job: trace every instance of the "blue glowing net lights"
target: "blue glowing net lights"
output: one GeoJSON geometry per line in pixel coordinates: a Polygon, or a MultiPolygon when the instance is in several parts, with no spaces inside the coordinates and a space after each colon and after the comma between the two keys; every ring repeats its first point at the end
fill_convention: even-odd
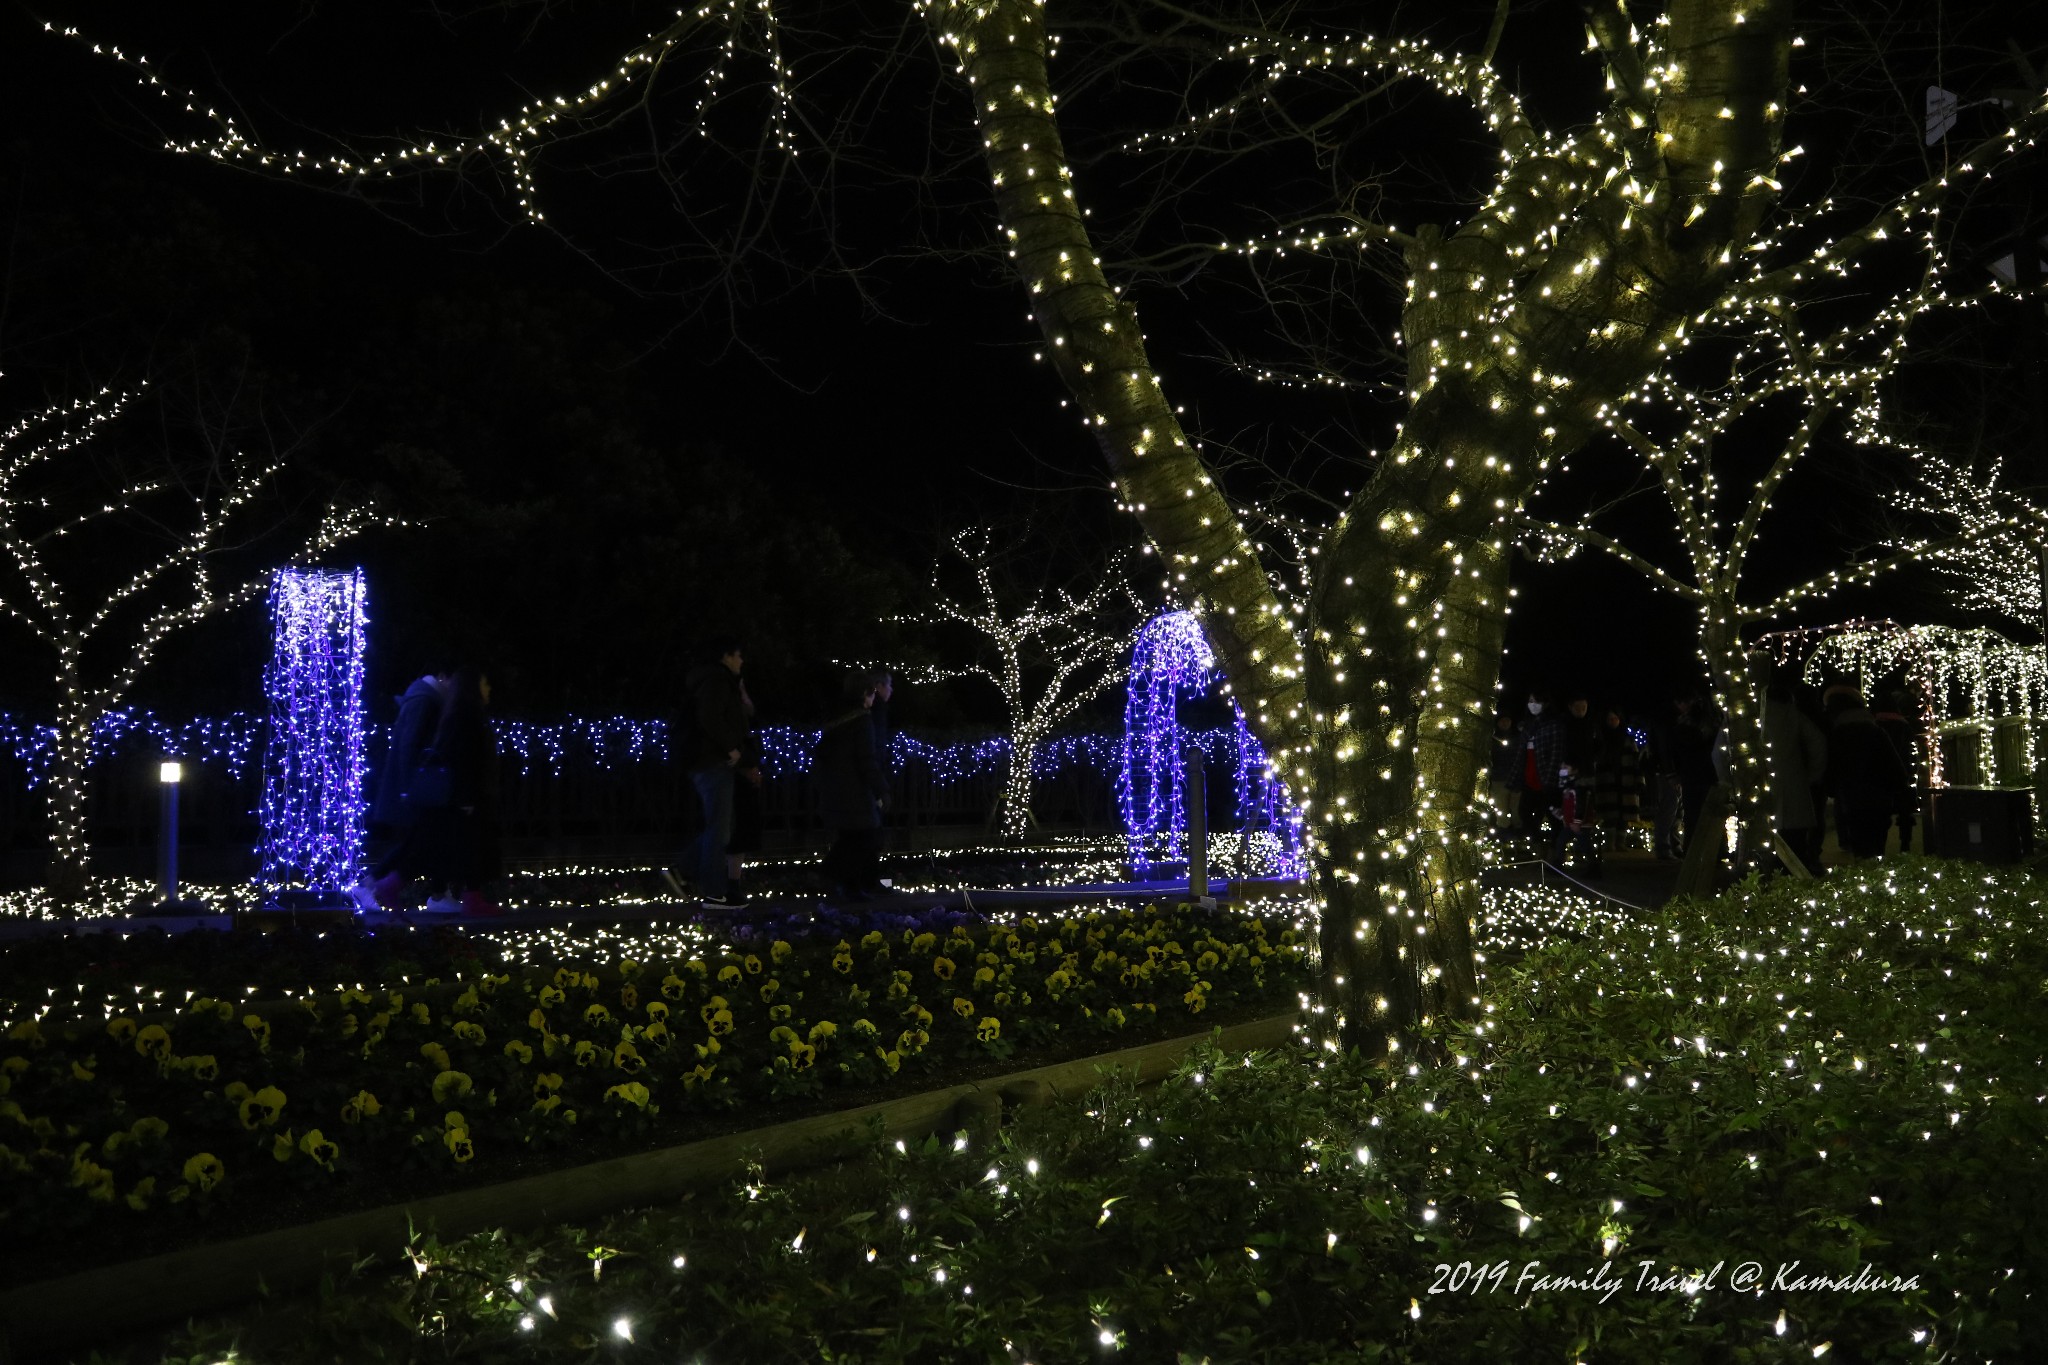
{"type": "MultiPolygon", "coordinates": [[[[1221,764],[1233,774],[1233,816],[1240,829],[1236,860],[1241,873],[1297,878],[1303,874],[1301,814],[1272,770],[1263,748],[1251,734],[1235,701],[1229,702],[1234,724],[1226,729],[1190,730],[1181,721],[1182,704],[1211,695],[1219,680],[1214,655],[1194,615],[1171,611],[1147,623],[1135,640],[1125,713],[1125,730],[1117,788],[1133,875],[1144,879],[1161,865],[1186,860],[1186,778],[1184,755],[1190,746],[1201,749],[1207,764],[1221,764]]],[[[1219,803],[1211,799],[1211,831],[1224,823],[1219,803]]]]}
{"type": "Polygon", "coordinates": [[[263,830],[262,881],[270,887],[330,889],[353,885],[361,866],[365,819],[365,720],[364,707],[365,584],[360,570],[335,571],[283,568],[273,576],[269,603],[275,651],[264,677],[269,716],[260,811],[263,830]]]}

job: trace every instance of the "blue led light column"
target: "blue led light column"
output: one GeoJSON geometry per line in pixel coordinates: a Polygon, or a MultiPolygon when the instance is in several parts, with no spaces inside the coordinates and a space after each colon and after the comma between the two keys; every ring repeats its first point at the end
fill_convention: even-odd
{"type": "Polygon", "coordinates": [[[264,676],[269,715],[261,812],[263,829],[262,878],[268,889],[336,890],[354,884],[360,869],[365,821],[365,722],[362,699],[364,677],[365,585],[361,570],[336,571],[282,568],[274,573],[269,600],[275,652],[264,676]]]}

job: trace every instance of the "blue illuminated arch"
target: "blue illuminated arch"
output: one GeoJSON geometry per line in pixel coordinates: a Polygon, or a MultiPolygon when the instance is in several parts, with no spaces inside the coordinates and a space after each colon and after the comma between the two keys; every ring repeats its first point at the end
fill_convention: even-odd
{"type": "Polygon", "coordinates": [[[1233,812],[1256,856],[1245,859],[1247,869],[1287,878],[1301,875],[1302,820],[1233,699],[1230,706],[1235,724],[1226,731],[1190,732],[1179,720],[1181,702],[1207,694],[1218,678],[1214,655],[1195,616],[1179,611],[1159,615],[1141,629],[1134,643],[1117,791],[1133,874],[1144,879],[1157,865],[1186,859],[1185,773],[1183,755],[1190,744],[1200,746],[1209,760],[1226,759],[1234,775],[1233,812]]]}

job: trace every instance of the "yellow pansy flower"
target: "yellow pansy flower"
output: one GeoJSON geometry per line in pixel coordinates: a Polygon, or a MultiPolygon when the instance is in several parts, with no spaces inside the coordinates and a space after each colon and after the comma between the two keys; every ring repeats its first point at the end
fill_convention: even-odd
{"type": "MultiPolygon", "coordinates": [[[[169,1055],[171,1044],[170,1033],[160,1024],[150,1024],[140,1029],[136,1035],[134,1045],[138,1054],[161,1061],[169,1055]]],[[[28,1021],[32,1027],[35,1021],[28,1021]]],[[[15,1036],[10,1029],[10,1037],[15,1036]]]]}
{"type": "Polygon", "coordinates": [[[610,1086],[604,1094],[607,1099],[616,1098],[643,1109],[647,1107],[650,1097],[650,1092],[646,1086],[638,1082],[628,1082],[610,1086]]]}
{"type": "Polygon", "coordinates": [[[999,1038],[1000,1032],[1000,1020],[993,1016],[982,1016],[977,1025],[977,1039],[982,1042],[991,1042],[999,1038]]]}
{"type": "Polygon", "coordinates": [[[181,1171],[185,1182],[196,1187],[202,1194],[209,1192],[218,1186],[225,1176],[224,1165],[213,1153],[202,1152],[188,1159],[181,1171]]]}
{"type": "Polygon", "coordinates": [[[275,1125],[286,1102],[286,1094],[276,1086],[264,1086],[239,1103],[239,1112],[242,1125],[249,1130],[262,1125],[275,1125]]]}
{"type": "Polygon", "coordinates": [[[474,1090],[473,1079],[466,1073],[455,1070],[443,1070],[435,1079],[432,1085],[432,1093],[436,1103],[447,1103],[450,1099],[466,1097],[474,1090]]]}
{"type": "Polygon", "coordinates": [[[339,1149],[336,1144],[325,1138],[320,1129],[312,1129],[300,1138],[298,1145],[300,1151],[322,1167],[331,1170],[339,1149]]]}

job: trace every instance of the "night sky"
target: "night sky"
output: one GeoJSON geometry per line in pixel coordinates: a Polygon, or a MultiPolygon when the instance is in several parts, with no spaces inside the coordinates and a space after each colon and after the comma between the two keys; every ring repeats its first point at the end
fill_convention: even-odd
{"type": "MultiPolygon", "coordinates": [[[[0,389],[13,413],[90,386],[231,356],[260,374],[267,414],[307,436],[294,454],[300,510],[322,490],[369,488],[417,524],[344,555],[372,571],[374,687],[395,689],[433,653],[459,650],[492,666],[505,710],[531,715],[661,711],[690,652],[710,633],[743,631],[769,720],[812,720],[835,657],[918,649],[878,618],[914,605],[939,537],[956,525],[995,521],[1057,578],[1084,572],[1136,538],[1111,507],[1105,472],[1037,349],[1020,290],[986,251],[993,223],[960,106],[916,36],[874,21],[871,44],[909,54],[891,68],[857,45],[819,42],[833,16],[787,36],[816,117],[793,134],[817,163],[835,117],[861,121],[822,198],[782,190],[748,256],[726,273],[712,257],[763,193],[748,172],[765,105],[736,98],[713,122],[730,153],[681,162],[672,196],[631,137],[593,138],[542,165],[542,199],[555,231],[530,227],[490,177],[407,181],[380,204],[165,153],[160,142],[208,129],[16,12],[0,45],[5,211],[13,227],[0,340],[0,389]]],[[[470,129],[537,94],[581,89],[668,12],[646,7],[504,5],[467,15],[265,7],[109,11],[82,5],[47,16],[149,57],[165,76],[231,100],[241,123],[280,148],[376,147],[382,134],[470,129]]],[[[1370,382],[1339,397],[1241,382],[1221,358],[1257,355],[1273,328],[1209,266],[1180,280],[1132,273],[1158,366],[1195,436],[1315,468],[1322,487],[1356,487],[1358,450],[1385,441],[1400,408],[1370,382]]],[[[1644,710],[1703,680],[1687,609],[1625,571],[1584,555],[1564,567],[1523,566],[1505,674],[1511,688],[1579,689],[1644,710]]],[[[1758,575],[1786,583],[1857,554],[1879,534],[1887,469],[1851,459],[1791,486],[1758,575]]],[[[1139,127],[1162,105],[1143,68],[1108,76],[1086,66],[1068,117],[1081,192],[1112,246],[1140,249],[1144,185],[1114,170],[1115,118],[1139,127]]],[[[247,609],[168,650],[138,699],[178,713],[254,707],[264,648],[260,612],[247,609]]],[[[1520,6],[1502,58],[1536,107],[1566,121],[1599,82],[1567,6],[1520,6]]],[[[1409,214],[1453,219],[1474,146],[1446,111],[1413,99],[1386,110],[1393,168],[1411,172],[1409,214]]],[[[1224,172],[1155,232],[1200,238],[1291,185],[1265,166],[1224,172]]],[[[1554,512],[1609,498],[1635,478],[1614,456],[1588,452],[1544,496],[1554,512]]],[[[1871,611],[1924,620],[1935,609],[1928,580],[1901,579],[1808,619],[1871,611]]],[[[958,690],[906,699],[903,720],[943,724],[991,721],[990,696],[958,690]]],[[[48,686],[13,635],[0,663],[0,706],[44,711],[48,686]]],[[[1833,143],[1842,158],[1911,126],[1915,78],[1901,76],[1893,107],[1833,143]]],[[[1354,339],[1367,375],[1392,307],[1360,293],[1354,339]]],[[[1637,495],[1608,522],[1658,543],[1659,503],[1637,495]]],[[[1469,41],[1493,6],[1437,6],[1440,35],[1469,41]]],[[[1954,344],[1980,357],[2027,316],[2006,309],[1954,344]]],[[[1992,365],[1973,372],[1980,401],[2019,405],[2014,372],[1992,365]]],[[[1938,376],[1915,381],[1934,394],[1961,391],[1938,376]]],[[[734,88],[760,72],[736,62],[734,88]]]]}

